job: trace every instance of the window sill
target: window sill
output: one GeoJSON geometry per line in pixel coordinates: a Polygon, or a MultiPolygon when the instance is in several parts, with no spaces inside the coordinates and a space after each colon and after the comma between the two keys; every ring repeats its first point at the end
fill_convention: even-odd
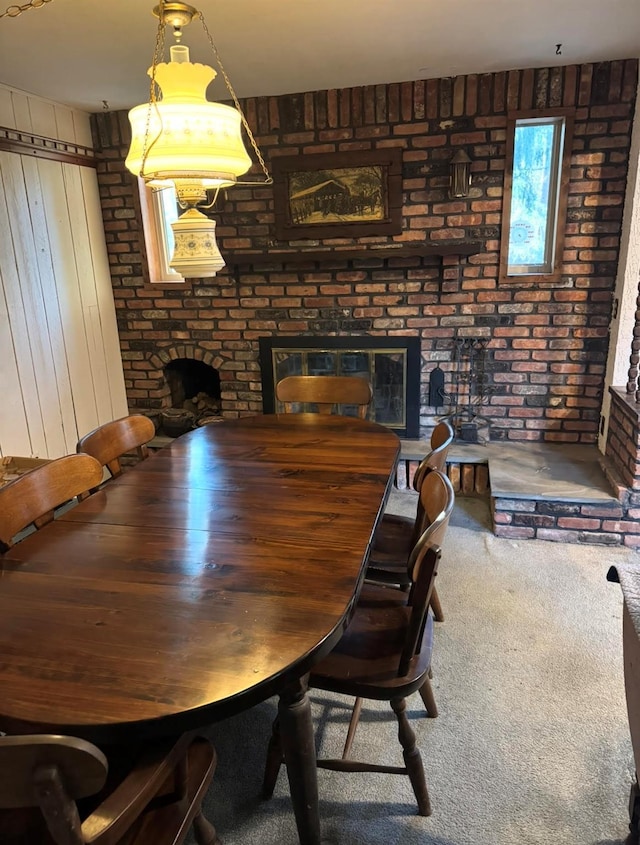
{"type": "Polygon", "coordinates": [[[560,271],[555,273],[543,275],[523,275],[511,276],[501,275],[498,282],[499,286],[526,287],[533,285],[544,287],[550,287],[557,286],[563,283],[563,275],[560,271]]]}

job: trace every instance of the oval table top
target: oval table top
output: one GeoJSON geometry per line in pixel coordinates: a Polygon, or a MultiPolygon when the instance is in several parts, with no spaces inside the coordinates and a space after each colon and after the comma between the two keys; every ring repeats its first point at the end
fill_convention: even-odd
{"type": "Polygon", "coordinates": [[[137,737],[200,727],[265,699],[291,678],[300,676],[333,647],[348,621],[362,581],[370,541],[391,487],[400,441],[388,428],[352,418],[307,414],[283,414],[241,418],[205,426],[179,438],[8,551],[0,560],[0,725],[30,726],[102,741],[119,741],[134,729],[137,737]]]}

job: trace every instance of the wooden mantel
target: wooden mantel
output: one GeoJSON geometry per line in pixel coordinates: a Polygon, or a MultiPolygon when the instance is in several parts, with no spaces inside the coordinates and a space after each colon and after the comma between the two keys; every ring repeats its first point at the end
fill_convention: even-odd
{"type": "Polygon", "coordinates": [[[313,262],[322,263],[334,263],[342,261],[363,260],[381,260],[436,256],[440,257],[453,255],[466,256],[482,252],[483,246],[482,241],[459,241],[457,242],[433,242],[407,245],[379,246],[356,246],[308,249],[303,248],[282,250],[274,249],[264,251],[238,252],[229,253],[225,256],[227,264],[234,277],[238,280],[240,268],[262,264],[280,264],[299,265],[313,262]]]}

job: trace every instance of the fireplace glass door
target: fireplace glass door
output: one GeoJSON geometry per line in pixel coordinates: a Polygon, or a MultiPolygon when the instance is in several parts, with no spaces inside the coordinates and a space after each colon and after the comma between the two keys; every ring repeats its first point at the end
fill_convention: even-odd
{"type": "MultiPolygon", "coordinates": [[[[418,397],[411,396],[418,391],[416,384],[419,380],[419,338],[401,338],[397,339],[364,337],[346,338],[339,337],[317,338],[260,338],[264,412],[283,412],[284,408],[275,398],[275,384],[287,376],[296,375],[345,375],[363,378],[370,382],[373,392],[373,398],[367,418],[386,426],[405,436],[418,437],[418,397]],[[410,388],[410,381],[414,381],[413,392],[410,388]]],[[[338,413],[357,416],[357,406],[345,406],[338,407],[338,413]]],[[[301,407],[298,411],[314,411],[313,407],[301,407]]]]}

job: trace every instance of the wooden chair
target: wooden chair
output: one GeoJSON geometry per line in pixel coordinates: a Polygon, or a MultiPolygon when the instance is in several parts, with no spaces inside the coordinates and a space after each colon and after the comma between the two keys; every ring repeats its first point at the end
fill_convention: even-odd
{"type": "Polygon", "coordinates": [[[155,426],[151,419],[144,415],[135,414],[106,423],[87,434],[78,441],[76,451],[90,454],[99,461],[102,466],[108,469],[112,477],[118,477],[122,471],[120,459],[126,453],[136,451],[140,461],[148,456],[148,450],[146,445],[155,435],[155,426]]]}
{"type": "Polygon", "coordinates": [[[32,470],[0,488],[0,553],[5,551],[10,547],[15,536],[24,529],[32,525],[39,528],[51,521],[54,517],[55,508],[75,498],[81,499],[86,497],[92,489],[100,484],[103,474],[102,468],[96,459],[86,454],[74,454],[59,458],[32,470]]]}
{"type": "MultiPolygon", "coordinates": [[[[400,589],[407,592],[414,582],[410,562],[413,549],[424,532],[432,525],[437,525],[441,513],[453,508],[455,501],[455,494],[449,480],[441,470],[433,470],[446,479],[443,484],[439,478],[430,478],[431,472],[424,475],[420,487],[416,517],[411,538],[412,547],[407,550],[406,564],[400,560],[397,564],[398,573],[391,578],[383,569],[381,578],[372,565],[368,582],[380,584],[397,588],[401,582],[400,589]],[[385,574],[390,578],[385,582],[385,574]]],[[[438,709],[430,682],[431,669],[427,681],[419,691],[428,717],[435,719],[438,715],[438,709]]],[[[437,609],[441,610],[434,582],[429,602],[434,619],[438,620],[437,609]]],[[[448,518],[443,529],[434,529],[439,548],[441,552],[448,523],[448,518]]]]}
{"type": "Polygon", "coordinates": [[[315,405],[319,414],[331,414],[335,405],[349,405],[358,406],[358,416],[362,419],[366,419],[369,405],[373,396],[371,385],[363,378],[352,376],[310,376],[289,376],[276,383],[276,398],[284,404],[286,413],[293,413],[295,404],[315,405]]]}
{"type": "MultiPolygon", "coordinates": [[[[441,501],[441,509],[416,542],[409,561],[413,585],[408,593],[383,585],[365,584],[349,626],[334,650],[311,670],[309,686],[357,698],[341,759],[317,760],[318,767],[344,772],[373,771],[409,775],[421,815],[430,815],[431,809],[424,771],[415,736],[406,715],[406,697],[416,691],[430,695],[429,677],[433,639],[433,618],[429,610],[429,602],[440,557],[440,547],[454,503],[454,494],[451,484],[444,474],[434,471],[428,475],[421,489],[420,498],[441,501]],[[381,765],[352,760],[349,756],[364,698],[389,701],[398,721],[398,736],[403,749],[404,767],[381,765]]],[[[263,785],[265,798],[272,795],[279,768],[283,760],[278,725],[276,721],[268,752],[263,785]]]]}
{"type": "Polygon", "coordinates": [[[216,757],[214,748],[206,739],[186,733],[180,737],[144,747],[129,759],[116,759],[116,777],[109,771],[111,763],[97,747],[79,738],[52,735],[0,736],[0,841],[5,845],[157,845],[177,845],[184,841],[192,824],[198,845],[220,845],[215,830],[202,814],[201,803],[215,771],[216,757]]]}
{"type": "MultiPolygon", "coordinates": [[[[425,519],[420,498],[418,498],[415,517],[411,517],[392,514],[384,514],[375,533],[366,578],[381,583],[393,584],[403,589],[409,589],[410,583],[407,562],[412,549],[423,529],[425,519]]],[[[419,493],[424,479],[428,473],[435,470],[445,473],[447,455],[455,433],[447,421],[441,421],[433,429],[430,441],[430,451],[420,463],[413,477],[413,487],[419,493]]],[[[444,621],[444,616],[437,591],[434,586],[431,603],[436,621],[444,621]]]]}

